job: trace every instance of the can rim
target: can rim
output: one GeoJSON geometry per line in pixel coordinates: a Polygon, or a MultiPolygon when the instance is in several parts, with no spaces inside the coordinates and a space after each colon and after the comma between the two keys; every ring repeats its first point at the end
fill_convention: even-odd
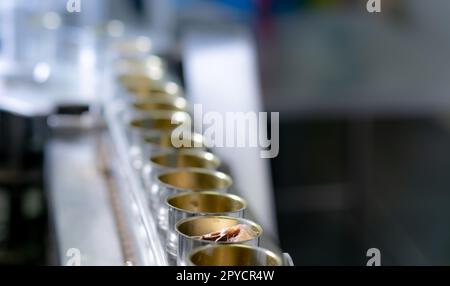
{"type": "Polygon", "coordinates": [[[165,202],[168,207],[176,210],[182,212],[190,214],[209,215],[228,213],[237,213],[241,211],[244,211],[247,207],[247,201],[239,196],[232,194],[221,193],[212,191],[201,191],[199,192],[185,192],[178,194],[172,195],[167,198],[165,202]],[[224,212],[197,212],[188,210],[173,206],[173,205],[169,203],[169,199],[170,200],[174,198],[191,195],[193,193],[198,194],[202,194],[218,196],[227,197],[236,201],[237,201],[242,204],[242,207],[236,210],[224,212]]]}
{"type": "Polygon", "coordinates": [[[161,173],[156,177],[157,183],[168,188],[183,191],[211,191],[224,190],[228,189],[233,185],[233,181],[231,177],[227,174],[216,170],[204,169],[206,168],[185,167],[187,168],[175,168],[161,173]],[[193,189],[179,187],[163,182],[160,178],[163,176],[178,173],[181,172],[188,172],[206,174],[210,175],[225,181],[227,186],[220,188],[207,189],[203,190],[193,189]]]}
{"type": "Polygon", "coordinates": [[[223,244],[215,244],[203,246],[193,249],[188,255],[188,263],[192,265],[193,266],[197,266],[199,265],[193,263],[192,261],[192,257],[196,254],[202,251],[204,251],[213,248],[227,248],[232,247],[243,248],[252,249],[250,250],[261,252],[270,257],[276,260],[278,266],[283,266],[283,261],[279,255],[278,255],[274,252],[268,249],[262,247],[256,246],[251,246],[243,244],[239,244],[235,243],[227,245],[223,244]]]}
{"type": "MultiPolygon", "coordinates": [[[[175,168],[170,166],[169,166],[158,163],[154,161],[157,157],[158,158],[169,156],[180,156],[186,155],[196,157],[212,163],[212,168],[204,168],[206,169],[210,169],[214,170],[218,168],[221,164],[221,160],[214,154],[210,152],[202,150],[190,149],[173,150],[169,149],[170,150],[161,151],[154,154],[150,156],[149,160],[151,164],[159,167],[168,168],[175,168]]],[[[192,167],[185,167],[188,168],[194,168],[192,167]]]]}
{"type": "Polygon", "coordinates": [[[212,216],[207,215],[209,216],[197,216],[183,219],[177,222],[175,226],[175,229],[178,234],[186,238],[191,239],[196,241],[200,241],[204,242],[208,244],[240,244],[245,243],[251,241],[255,239],[259,239],[262,235],[263,234],[263,230],[261,226],[255,222],[252,221],[248,219],[243,218],[239,218],[227,216],[220,216],[216,215],[212,216]],[[209,218],[213,219],[213,218],[233,220],[245,223],[246,224],[256,228],[258,231],[258,235],[253,238],[250,239],[237,242],[219,242],[204,240],[197,239],[192,236],[187,235],[179,231],[179,226],[182,224],[192,220],[201,219],[206,219],[204,218],[209,218]]]}

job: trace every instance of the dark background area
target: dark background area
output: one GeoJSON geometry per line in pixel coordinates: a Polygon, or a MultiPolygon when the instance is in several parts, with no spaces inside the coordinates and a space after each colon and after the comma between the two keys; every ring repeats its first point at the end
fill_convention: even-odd
{"type": "Polygon", "coordinates": [[[0,112],[0,194],[0,265],[21,265],[25,264],[40,265],[47,265],[48,235],[47,231],[48,222],[44,189],[43,158],[45,140],[47,136],[46,123],[46,118],[29,118],[4,112],[0,112]]]}

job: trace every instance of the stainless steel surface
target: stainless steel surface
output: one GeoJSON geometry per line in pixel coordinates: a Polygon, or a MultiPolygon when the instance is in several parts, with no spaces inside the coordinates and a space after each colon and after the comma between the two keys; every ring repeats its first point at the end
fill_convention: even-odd
{"type": "Polygon", "coordinates": [[[263,232],[261,226],[247,219],[224,216],[202,216],[200,217],[192,217],[179,221],[176,225],[176,230],[178,234],[178,247],[176,255],[177,261],[177,265],[185,266],[190,252],[196,248],[207,245],[216,244],[220,244],[224,245],[231,244],[242,244],[254,246],[259,246],[260,242],[260,238],[263,232]],[[199,239],[198,236],[204,235],[210,233],[220,231],[238,224],[243,224],[249,226],[255,234],[254,238],[237,242],[228,242],[204,240],[199,239]]]}
{"type": "Polygon", "coordinates": [[[119,179],[121,183],[118,190],[124,199],[124,209],[128,211],[129,224],[132,230],[133,241],[137,248],[137,252],[140,256],[139,265],[152,265],[161,266],[168,265],[167,258],[157,230],[157,225],[150,211],[149,204],[139,173],[133,168],[129,155],[129,150],[125,133],[117,115],[117,105],[111,104],[105,106],[105,118],[108,128],[112,150],[116,159],[112,166],[114,166],[115,177],[119,179]]]}
{"type": "Polygon", "coordinates": [[[55,137],[47,147],[46,170],[48,182],[49,200],[49,205],[54,225],[60,263],[64,266],[72,258],[70,249],[79,249],[81,256],[81,265],[123,265],[124,261],[108,193],[108,189],[103,177],[97,167],[98,162],[95,147],[95,134],[82,134],[78,136],[73,134],[68,137],[60,136],[55,137]]]}
{"type": "Polygon", "coordinates": [[[286,266],[294,266],[294,263],[292,258],[289,253],[286,253],[286,252],[282,254],[283,261],[283,265],[286,266]]]}

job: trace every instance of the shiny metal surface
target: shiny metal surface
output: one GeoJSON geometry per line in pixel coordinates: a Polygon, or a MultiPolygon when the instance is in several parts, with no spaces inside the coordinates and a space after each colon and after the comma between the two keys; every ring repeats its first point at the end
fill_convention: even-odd
{"type": "Polygon", "coordinates": [[[147,160],[153,155],[160,152],[165,151],[170,151],[184,149],[206,150],[204,137],[200,133],[188,132],[181,134],[181,137],[177,137],[170,132],[159,132],[157,133],[149,134],[144,136],[143,140],[142,151],[144,159],[144,165],[149,162],[147,160]],[[181,146],[176,146],[171,142],[179,142],[181,146]]]}
{"type": "Polygon", "coordinates": [[[221,172],[198,168],[181,168],[168,171],[162,173],[157,176],[155,186],[158,197],[157,215],[158,221],[158,225],[162,230],[167,230],[168,226],[168,209],[166,203],[167,197],[181,192],[194,191],[213,191],[225,193],[229,190],[232,185],[232,178],[226,174],[221,172]]]}
{"type": "MultiPolygon", "coordinates": [[[[175,119],[173,126],[174,129],[177,125],[178,119],[173,117],[181,117],[180,115],[176,115],[176,111],[182,113],[187,112],[188,104],[185,98],[173,95],[159,94],[155,94],[147,98],[124,98],[122,101],[122,109],[119,115],[129,125],[125,125],[124,128],[132,128],[129,126],[138,127],[136,122],[132,121],[151,121],[145,129],[154,129],[158,130],[165,129],[165,119],[175,119]]],[[[168,129],[169,132],[172,129],[168,129]]]]}
{"type": "Polygon", "coordinates": [[[282,266],[283,264],[282,259],[274,253],[266,249],[258,247],[250,247],[252,246],[233,244],[235,245],[211,245],[196,249],[189,255],[188,262],[188,266],[282,266]]]}
{"type": "Polygon", "coordinates": [[[140,130],[141,132],[155,130],[167,131],[173,129],[179,125],[185,120],[186,116],[181,112],[172,112],[168,111],[166,112],[162,111],[157,113],[155,112],[147,114],[149,115],[142,116],[139,118],[133,118],[129,123],[128,127],[132,130],[140,130]]]}
{"type": "Polygon", "coordinates": [[[131,107],[139,111],[146,112],[151,112],[159,110],[178,111],[186,111],[188,105],[186,99],[179,97],[175,98],[171,96],[154,96],[144,100],[139,100],[131,103],[131,107]]]}
{"type": "MultiPolygon", "coordinates": [[[[129,98],[139,101],[148,99],[157,96],[176,95],[183,94],[180,86],[173,81],[159,80],[154,73],[156,69],[149,68],[144,65],[140,66],[139,62],[130,60],[125,71],[119,69],[113,72],[108,82],[113,85],[112,90],[101,89],[101,95],[105,94],[103,103],[105,120],[109,132],[105,141],[110,144],[111,149],[107,151],[106,157],[111,157],[112,174],[118,185],[118,200],[122,205],[124,211],[122,215],[132,234],[131,242],[136,249],[136,265],[167,265],[167,259],[164,252],[164,243],[158,235],[155,219],[149,211],[145,188],[140,180],[140,173],[136,172],[135,166],[130,158],[130,147],[134,146],[127,130],[145,137],[150,137],[156,134],[163,134],[170,130],[165,123],[161,124],[148,121],[141,117],[135,117],[136,121],[124,122],[118,114],[115,99],[129,98]],[[121,79],[122,85],[119,85],[116,79],[121,79]],[[120,78],[121,75],[129,76],[120,78]]],[[[228,188],[227,183],[219,183],[208,180],[188,180],[186,185],[179,183],[187,178],[183,174],[182,179],[169,179],[163,186],[167,187],[173,182],[178,191],[186,191],[186,187],[191,188],[198,186],[199,190],[220,188],[217,191],[224,191],[228,188]]],[[[125,54],[138,54],[142,51],[127,50],[126,48],[120,53],[125,54]]],[[[98,99],[99,88],[89,88],[87,89],[95,94],[93,98],[98,99]]],[[[138,142],[143,142],[141,136],[138,142]]],[[[90,77],[86,73],[80,73],[90,77]]]]}
{"type": "Polygon", "coordinates": [[[215,169],[219,167],[221,162],[219,158],[213,154],[209,152],[193,149],[185,149],[187,150],[180,149],[182,150],[175,151],[156,154],[150,157],[149,162],[153,164],[165,167],[172,168],[184,168],[191,167],[209,169],[215,169]]]}
{"type": "Polygon", "coordinates": [[[232,185],[232,181],[231,177],[222,172],[205,170],[206,169],[194,168],[181,168],[176,170],[164,173],[158,176],[158,182],[162,185],[164,185],[175,190],[184,191],[188,191],[192,190],[199,191],[211,191],[226,190],[232,185]]]}
{"type": "MultiPolygon", "coordinates": [[[[126,135],[128,139],[129,149],[129,153],[132,158],[133,164],[136,169],[140,169],[142,166],[142,148],[144,137],[162,133],[169,132],[180,126],[189,119],[189,115],[183,112],[163,111],[157,111],[144,115],[130,116],[131,118],[127,119],[123,119],[125,124],[122,124],[126,131],[126,135]]],[[[126,115],[123,117],[130,117],[126,115]]]]}
{"type": "Polygon", "coordinates": [[[70,249],[78,249],[81,254],[81,265],[112,265],[119,266],[125,263],[119,239],[108,194],[108,188],[101,173],[97,168],[97,162],[95,146],[95,136],[83,133],[78,136],[72,136],[70,140],[61,135],[56,135],[47,147],[46,170],[48,175],[48,186],[49,206],[53,219],[59,256],[59,265],[66,265],[71,257],[66,255],[70,249]]]}
{"type": "Polygon", "coordinates": [[[222,230],[238,224],[244,224],[250,226],[252,230],[257,234],[253,239],[238,242],[238,244],[242,244],[254,246],[259,246],[260,238],[263,231],[261,226],[247,219],[224,216],[198,216],[185,219],[178,222],[175,227],[178,237],[178,247],[176,255],[178,265],[186,265],[188,254],[195,248],[207,245],[216,244],[222,244],[227,245],[236,243],[228,242],[218,242],[198,239],[196,236],[200,236],[206,234],[222,230]]]}
{"type": "Polygon", "coordinates": [[[120,91],[115,96],[125,96],[141,98],[151,97],[153,95],[165,95],[182,96],[183,94],[181,86],[175,78],[167,72],[166,63],[162,59],[157,56],[148,54],[129,55],[116,58],[112,60],[110,74],[111,80],[115,81],[117,90],[120,91]]]}
{"type": "Polygon", "coordinates": [[[227,216],[240,218],[244,217],[244,214],[247,204],[245,200],[237,196],[230,194],[226,194],[215,192],[187,192],[168,197],[166,202],[168,206],[168,229],[166,239],[166,247],[169,255],[176,256],[177,253],[178,237],[175,226],[180,220],[196,216],[214,215],[217,216],[227,216]]]}
{"type": "Polygon", "coordinates": [[[164,250],[163,243],[159,237],[156,223],[148,207],[148,202],[145,190],[138,174],[133,167],[132,163],[129,156],[129,144],[128,144],[125,130],[123,130],[122,125],[118,116],[119,106],[114,104],[105,104],[105,118],[111,138],[111,142],[116,151],[118,176],[122,183],[123,188],[118,188],[120,195],[125,198],[124,207],[127,211],[126,215],[132,227],[133,242],[140,256],[139,265],[150,265],[161,266],[168,265],[166,254],[164,250]]]}
{"type": "Polygon", "coordinates": [[[183,168],[192,167],[216,170],[220,165],[220,160],[213,154],[205,151],[197,150],[182,150],[176,151],[174,148],[173,150],[161,152],[155,154],[148,159],[144,165],[142,173],[144,185],[148,191],[151,209],[156,213],[160,204],[158,192],[158,188],[156,182],[156,177],[161,173],[179,168],[183,168]]]}
{"type": "Polygon", "coordinates": [[[177,84],[173,82],[161,82],[152,86],[142,87],[126,87],[124,90],[127,96],[136,98],[140,99],[144,99],[153,97],[154,95],[183,96],[182,88],[177,84]]]}
{"type": "Polygon", "coordinates": [[[161,81],[160,78],[155,79],[150,75],[143,73],[134,73],[130,74],[124,74],[120,75],[117,79],[120,83],[131,91],[151,90],[158,91],[165,91],[165,87],[164,82],[161,81]]]}
{"type": "Polygon", "coordinates": [[[167,199],[167,203],[171,209],[193,214],[238,212],[242,211],[246,208],[246,204],[245,200],[235,195],[229,194],[225,194],[214,192],[208,192],[193,192],[183,193],[172,196],[167,199]]]}

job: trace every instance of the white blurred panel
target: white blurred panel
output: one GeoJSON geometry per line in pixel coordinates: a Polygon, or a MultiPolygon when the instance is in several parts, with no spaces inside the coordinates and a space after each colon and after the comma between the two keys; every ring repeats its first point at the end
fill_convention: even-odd
{"type": "MultiPolygon", "coordinates": [[[[246,112],[251,111],[255,112],[262,111],[255,51],[251,37],[244,32],[239,31],[225,32],[188,32],[183,43],[183,60],[187,91],[193,104],[202,103],[204,113],[211,111],[219,112],[223,115],[227,112],[246,112]]],[[[214,148],[214,152],[220,156],[230,167],[231,171],[238,193],[244,197],[249,202],[249,206],[257,222],[261,224],[265,233],[276,239],[277,234],[272,188],[272,183],[268,159],[260,159],[260,148],[244,147],[246,148],[214,148]]]]}

